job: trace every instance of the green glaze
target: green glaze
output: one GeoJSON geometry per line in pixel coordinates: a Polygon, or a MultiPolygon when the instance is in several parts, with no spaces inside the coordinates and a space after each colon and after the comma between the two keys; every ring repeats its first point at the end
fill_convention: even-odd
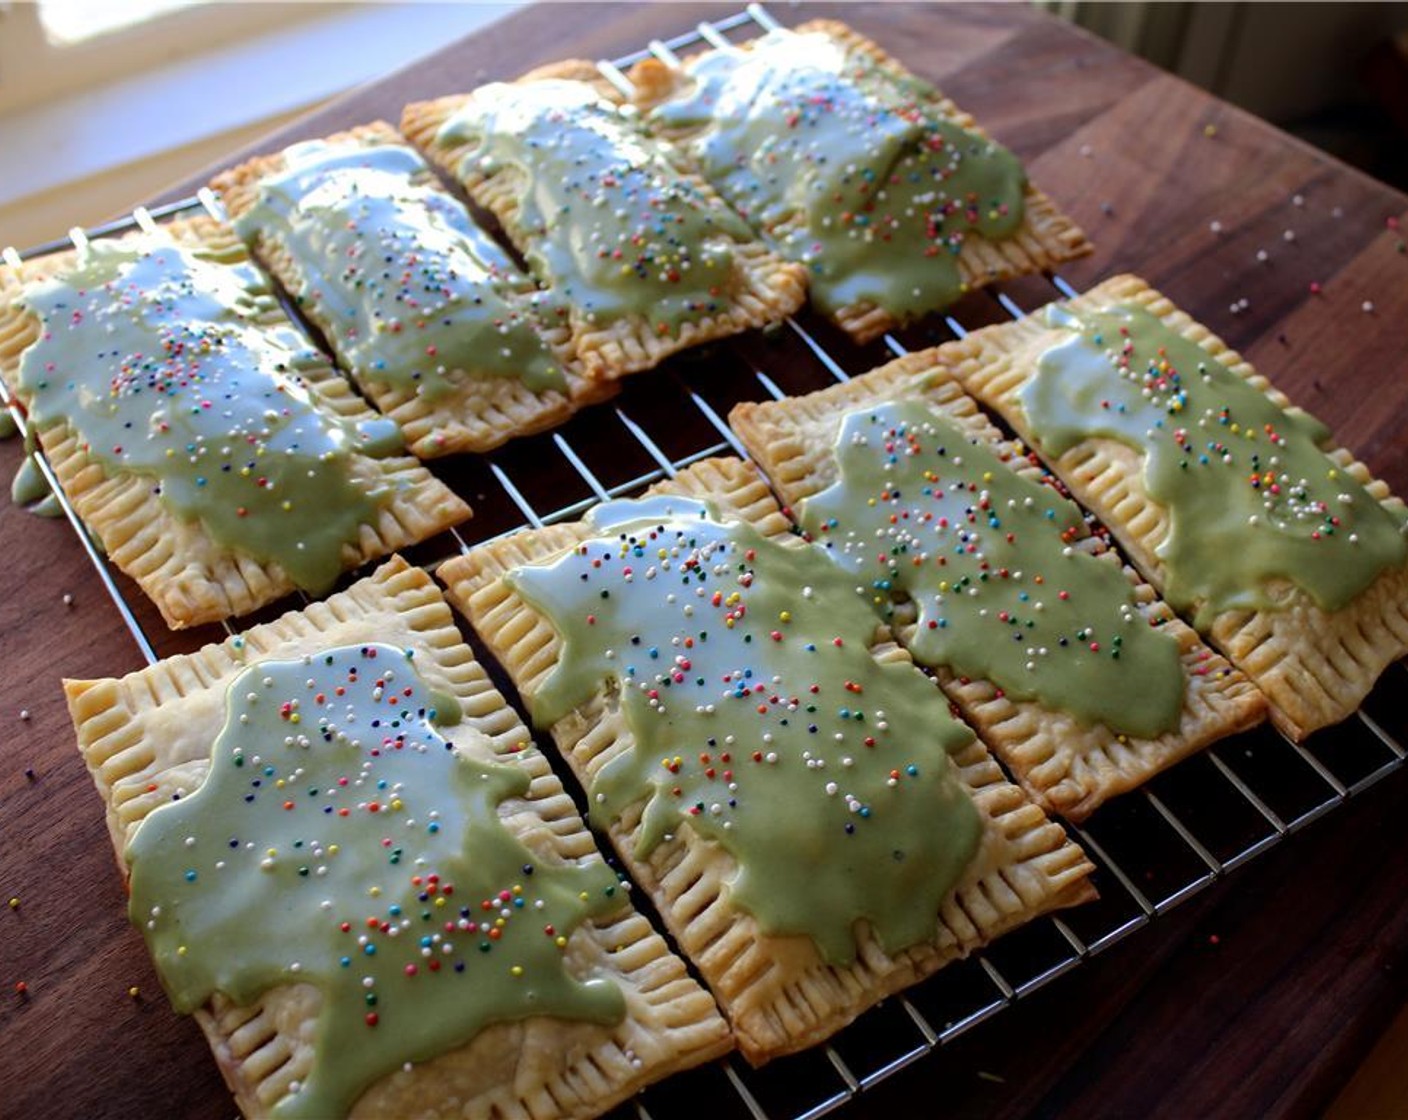
{"type": "Polygon", "coordinates": [[[776,30],[743,49],[713,51],[691,64],[689,92],[654,109],[649,121],[670,130],[690,130],[684,145],[719,192],[786,258],[808,266],[813,301],[828,314],[854,304],[871,303],[904,318],[950,305],[965,291],[956,259],[967,236],[998,240],[1015,234],[1024,217],[1025,172],[1011,152],[936,115],[933,88],[892,74],[824,34],[776,30]]]}
{"type": "Polygon", "coordinates": [[[234,224],[246,242],[263,233],[284,245],[297,262],[301,281],[294,294],[326,326],[333,348],[361,375],[414,390],[431,401],[450,392],[447,371],[518,378],[532,391],[566,390],[565,377],[522,308],[509,299],[526,281],[496,244],[475,225],[460,202],[426,182],[431,172],[417,153],[401,145],[330,144],[314,141],[284,151],[285,170],[260,181],[257,204],[234,224]]]}
{"type": "Polygon", "coordinates": [[[753,240],[749,228],[718,201],[702,195],[674,163],[672,149],[646,136],[632,119],[600,97],[589,84],[574,81],[548,80],[484,86],[442,126],[437,139],[442,144],[473,143],[462,162],[461,175],[491,174],[510,168],[520,181],[514,234],[531,268],[561,302],[572,306],[601,327],[630,316],[645,316],[661,334],[676,334],[681,326],[727,309],[734,286],[734,243],[753,240]]]}
{"type": "Polygon", "coordinates": [[[303,659],[251,665],[229,687],[225,725],[214,745],[210,773],[195,794],[155,809],[139,826],[125,853],[131,869],[130,917],[143,931],[174,1006],[190,1013],[219,992],[244,1005],[281,984],[311,983],[323,997],[313,1031],[313,1066],[299,1088],[272,1108],[274,1117],[345,1116],[366,1087],[409,1062],[423,1062],[467,1042],[489,1024],[545,1014],[612,1024],[625,1012],[621,991],[605,980],[576,981],[561,959],[566,939],[584,919],[619,906],[622,893],[604,862],[587,867],[542,865],[499,819],[499,803],[529,790],[526,771],[457,753],[435,728],[459,718],[458,702],[434,695],[414,669],[411,652],[372,645],[332,649],[303,659]]]}
{"type": "Polygon", "coordinates": [[[1273,593],[1272,584],[1288,580],[1329,612],[1345,607],[1381,573],[1408,560],[1403,516],[1391,514],[1319,449],[1330,438],[1327,427],[1299,410],[1284,412],[1265,395],[1141,307],[1117,306],[1097,312],[1050,311],[1049,322],[1072,333],[1041,356],[1037,374],[1020,392],[1020,405],[1034,441],[1047,456],[1057,457],[1087,438],[1110,438],[1142,454],[1144,483],[1151,498],[1168,511],[1171,531],[1156,551],[1166,571],[1164,595],[1177,609],[1191,612],[1202,629],[1220,612],[1235,609],[1276,609],[1287,597],[1273,593]]]}
{"type": "Polygon", "coordinates": [[[220,545],[280,565],[297,585],[316,594],[330,588],[343,567],[342,552],[392,495],[386,486],[369,492],[350,477],[348,454],[386,455],[400,446],[399,429],[389,420],[347,423],[316,406],[298,370],[321,361],[291,328],[272,328],[255,323],[273,298],[252,267],[215,264],[184,248],[154,238],[139,242],[91,243],[69,275],[26,287],[22,301],[41,320],[41,336],[21,356],[19,385],[31,417],[31,432],[66,421],[108,475],[129,472],[151,478],[162,502],[179,518],[200,521],[210,538],[220,545]]]}
{"type": "Polygon", "coordinates": [[[770,934],[809,935],[828,962],[843,964],[856,956],[855,923],[865,918],[890,953],[934,937],[937,914],[977,848],[983,824],[945,753],[971,743],[971,731],[955,721],[932,683],[909,664],[879,664],[868,651],[876,620],[850,590],[849,580],[814,546],[789,547],[767,540],[746,524],[720,524],[696,501],[660,498],[600,505],[591,519],[596,536],[554,563],[512,570],[508,582],[551,622],[564,639],[558,663],[530,701],[535,721],[548,726],[606,687],[616,690],[635,744],[598,770],[588,791],[597,824],[616,822],[628,807],[646,802],[635,851],[642,859],[683,823],[729,851],[739,867],[728,894],[770,934]]]}
{"type": "Polygon", "coordinates": [[[28,454],[23,459],[12,481],[11,494],[13,503],[25,507],[37,515],[51,518],[64,516],[62,509],[54,498],[48,483],[40,471],[32,454],[28,454]]]}
{"type": "Polygon", "coordinates": [[[896,595],[909,596],[919,613],[910,648],[921,664],[949,667],[956,675],[989,680],[1014,699],[1027,700],[1136,737],[1149,739],[1179,726],[1186,683],[1176,640],[1148,624],[1120,567],[1071,546],[1085,532],[1081,510],[1048,487],[1014,473],[988,446],[948,418],[914,401],[849,413],[842,423],[837,445],[838,481],[799,505],[799,521],[845,570],[862,581],[858,589],[884,620],[893,616],[896,595]]]}

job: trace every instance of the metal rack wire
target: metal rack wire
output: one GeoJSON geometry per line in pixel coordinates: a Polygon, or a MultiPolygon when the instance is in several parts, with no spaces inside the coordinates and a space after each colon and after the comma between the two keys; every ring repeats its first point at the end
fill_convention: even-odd
{"type": "MultiPolygon", "coordinates": [[[[1101,901],[1030,924],[876,1008],[822,1046],[754,1071],[731,1058],[652,1087],[618,1113],[644,1120],[676,1114],[678,1102],[707,1099],[715,1116],[802,1120],[843,1113],[854,1098],[1117,943],[1404,765],[1408,714],[1389,697],[1408,683],[1408,671],[1396,664],[1355,717],[1298,745],[1266,728],[1232,738],[1180,764],[1132,794],[1106,804],[1075,834],[1097,864],[1101,901]]],[[[425,566],[495,536],[577,517],[597,501],[637,492],[705,457],[744,452],[721,415],[741,400],[806,392],[852,376],[908,349],[968,333],[957,317],[884,336],[882,346],[856,347],[824,322],[803,313],[772,339],[732,340],[633,381],[615,401],[586,410],[556,432],[519,441],[488,455],[432,465],[433,470],[476,504],[477,516],[468,526],[412,551],[425,566]]],[[[752,34],[779,26],[760,4],[598,66],[610,81],[629,93],[628,67],[649,56],[677,66],[680,52],[701,44],[724,45],[730,33],[752,34]]],[[[95,546],[40,453],[36,460],[145,659],[155,663],[159,651],[142,618],[155,618],[95,546]]],[[[219,202],[206,191],[196,197],[25,251],[3,250],[7,264],[136,228],[150,228],[155,219],[203,207],[220,217],[219,202]]],[[[995,289],[963,317],[1021,318],[1026,312],[1010,294],[995,289]]],[[[23,411],[0,380],[0,399],[25,431],[23,411]]],[[[1057,298],[1078,294],[1060,276],[1046,276],[1057,298]]]]}

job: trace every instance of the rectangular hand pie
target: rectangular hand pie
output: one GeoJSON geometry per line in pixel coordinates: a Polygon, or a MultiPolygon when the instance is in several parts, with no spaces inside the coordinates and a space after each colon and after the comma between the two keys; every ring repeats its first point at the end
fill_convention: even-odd
{"type": "Polygon", "coordinates": [[[742,1053],[755,1065],[821,1041],[876,1002],[1038,914],[1093,897],[1084,853],[1015,786],[949,709],[946,699],[893,642],[871,649],[879,626],[846,577],[815,548],[796,539],[756,471],[735,459],[699,463],[640,500],[605,503],[582,522],[515,534],[443,564],[437,573],[521,690],[537,724],[546,726],[586,789],[593,820],[604,829],[730,1018],[742,1053]]]}
{"type": "Polygon", "coordinates": [[[157,234],[135,234],[28,261],[18,270],[0,269],[0,375],[13,387],[65,492],[115,564],[138,583],[174,629],[252,612],[297,588],[320,595],[347,569],[433,535],[470,515],[468,507],[403,450],[395,424],[377,416],[291,325],[230,228],[203,217],[170,222],[157,234]]]}
{"type": "Polygon", "coordinates": [[[861,343],[905,321],[950,305],[969,289],[1008,277],[1040,271],[1091,249],[1082,232],[1030,183],[1016,156],[988,138],[969,115],[869,40],[836,21],[818,20],[794,30],[778,29],[748,43],[691,57],[678,70],[650,58],[631,71],[648,129],[678,143],[704,177],[783,258],[806,265],[812,303],[861,343]]]}
{"type": "Polygon", "coordinates": [[[131,918],[143,932],[174,1006],[197,1017],[243,1113],[254,1116],[592,1117],[659,1077],[718,1055],[730,1047],[728,1031],[712,1002],[627,898],[548,764],[462,640],[440,592],[424,573],[395,558],[343,593],[191,655],[174,657],[120,679],[65,682],[80,749],[106,804],[109,830],[129,881],[131,918]]]}
{"type": "Polygon", "coordinates": [[[1006,441],[956,383],[937,350],[908,355],[856,379],[800,398],[736,406],[729,420],[799,525],[842,569],[918,662],[934,670],[943,689],[1039,805],[1080,821],[1101,804],[1210,743],[1262,720],[1266,703],[1244,676],[1211,651],[1086,528],[1081,511],[1044,482],[1049,477],[1006,441]]]}
{"type": "Polygon", "coordinates": [[[547,324],[540,314],[535,285],[473,220],[464,206],[439,184],[430,168],[390,125],[380,121],[246,162],[213,180],[239,232],[254,253],[297,299],[300,310],[321,330],[341,364],[381,410],[399,423],[412,451],[422,458],[464,451],[485,451],[511,438],[561,424],[579,405],[611,394],[611,386],[587,380],[564,360],[567,329],[563,322],[547,324]]]}
{"type": "Polygon", "coordinates": [[[1289,401],[1235,352],[1137,277],[1124,275],[1018,322],[982,329],[939,352],[967,390],[996,411],[1046,460],[1079,500],[1105,522],[1144,576],[1266,694],[1274,724],[1297,741],[1353,712],[1387,664],[1408,652],[1408,509],[1318,422],[1289,401]]]}
{"type": "Polygon", "coordinates": [[[473,200],[495,216],[544,289],[543,298],[569,332],[568,351],[590,377],[611,379],[652,367],[672,352],[783,319],[803,302],[805,277],[799,265],[785,263],[763,245],[702,179],[688,171],[675,148],[645,134],[633,116],[621,110],[592,63],[564,61],[511,83],[493,83],[466,94],[406,106],[401,129],[436,163],[465,186],[473,200]]]}

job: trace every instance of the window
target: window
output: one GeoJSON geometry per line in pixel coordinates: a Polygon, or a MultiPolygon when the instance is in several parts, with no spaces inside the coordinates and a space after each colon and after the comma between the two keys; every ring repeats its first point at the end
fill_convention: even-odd
{"type": "Polygon", "coordinates": [[[118,29],[139,24],[176,10],[204,3],[209,0],[37,0],[39,20],[48,41],[55,46],[65,46],[106,35],[118,29]]]}

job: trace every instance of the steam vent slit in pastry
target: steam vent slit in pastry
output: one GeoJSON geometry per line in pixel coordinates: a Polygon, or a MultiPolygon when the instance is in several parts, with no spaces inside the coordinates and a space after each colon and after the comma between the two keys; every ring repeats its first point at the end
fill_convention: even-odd
{"type": "Polygon", "coordinates": [[[130,886],[130,909],[175,1008],[195,1015],[244,1114],[251,1117],[593,1117],[655,1079],[718,1055],[732,1044],[714,1003],[634,908],[545,760],[465,645],[437,588],[424,573],[396,558],[345,592],[188,656],[175,657],[121,679],[65,682],[80,749],[106,804],[109,829],[130,886]]]}
{"type": "Polygon", "coordinates": [[[704,176],[783,258],[805,264],[812,303],[862,343],[907,320],[948,306],[973,286],[1046,268],[1090,250],[1082,232],[1030,183],[1016,156],[984,135],[973,119],[867,39],[835,21],[815,21],[795,30],[778,29],[745,44],[694,56],[679,71],[650,58],[631,71],[649,129],[678,143],[704,176]]]}
{"type": "Polygon", "coordinates": [[[982,330],[941,350],[968,390],[1003,416],[1051,465],[1077,498],[1105,522],[1146,577],[1268,696],[1273,721],[1295,740],[1351,714],[1389,663],[1408,652],[1408,510],[1315,420],[1299,409],[1226,345],[1135,276],[1122,276],[1019,322],[982,330]]]}
{"type": "Polygon", "coordinates": [[[438,573],[518,686],[539,726],[547,727],[586,788],[592,812],[722,1005],[744,1055],[755,1065],[823,1040],[872,1004],[1037,914],[1093,897],[1085,854],[1002,774],[969,729],[950,715],[946,699],[893,642],[871,648],[880,627],[845,575],[816,548],[796,539],[756,471],[736,459],[699,463],[638,500],[604,503],[578,524],[518,533],[443,564],[438,573]]]}
{"type": "Polygon", "coordinates": [[[377,122],[250,161],[218,176],[213,182],[250,249],[294,295],[303,313],[322,331],[342,365],[382,412],[399,422],[411,451],[423,458],[463,451],[485,451],[511,438],[561,424],[580,404],[610,395],[611,386],[589,382],[565,365],[567,328],[544,321],[535,284],[473,220],[463,205],[439,184],[429,166],[388,124],[377,122]]]}
{"type": "Polygon", "coordinates": [[[934,669],[943,689],[1039,805],[1079,822],[1104,802],[1206,745],[1262,720],[1266,703],[1246,677],[1209,649],[1087,529],[1082,512],[1043,480],[1045,474],[1006,443],[931,350],[907,356],[851,381],[805,397],[736,406],[730,421],[803,530],[846,574],[848,584],[921,664],[934,669]]]}
{"type": "Polygon", "coordinates": [[[591,63],[569,61],[513,82],[489,84],[469,94],[409,105],[401,127],[442,168],[463,183],[473,199],[496,216],[542,286],[550,320],[566,328],[568,352],[588,376],[608,380],[651,367],[677,350],[783,319],[805,299],[802,270],[775,257],[701,179],[685,170],[679,152],[643,133],[635,117],[616,104],[591,63]]]}
{"type": "Polygon", "coordinates": [[[404,452],[397,425],[374,414],[289,322],[231,230],[208,218],[172,222],[159,234],[137,234],[30,261],[16,271],[0,270],[0,375],[14,388],[68,498],[116,565],[138,583],[174,629],[246,614],[298,588],[322,595],[346,569],[432,535],[468,517],[469,508],[404,452]]]}

